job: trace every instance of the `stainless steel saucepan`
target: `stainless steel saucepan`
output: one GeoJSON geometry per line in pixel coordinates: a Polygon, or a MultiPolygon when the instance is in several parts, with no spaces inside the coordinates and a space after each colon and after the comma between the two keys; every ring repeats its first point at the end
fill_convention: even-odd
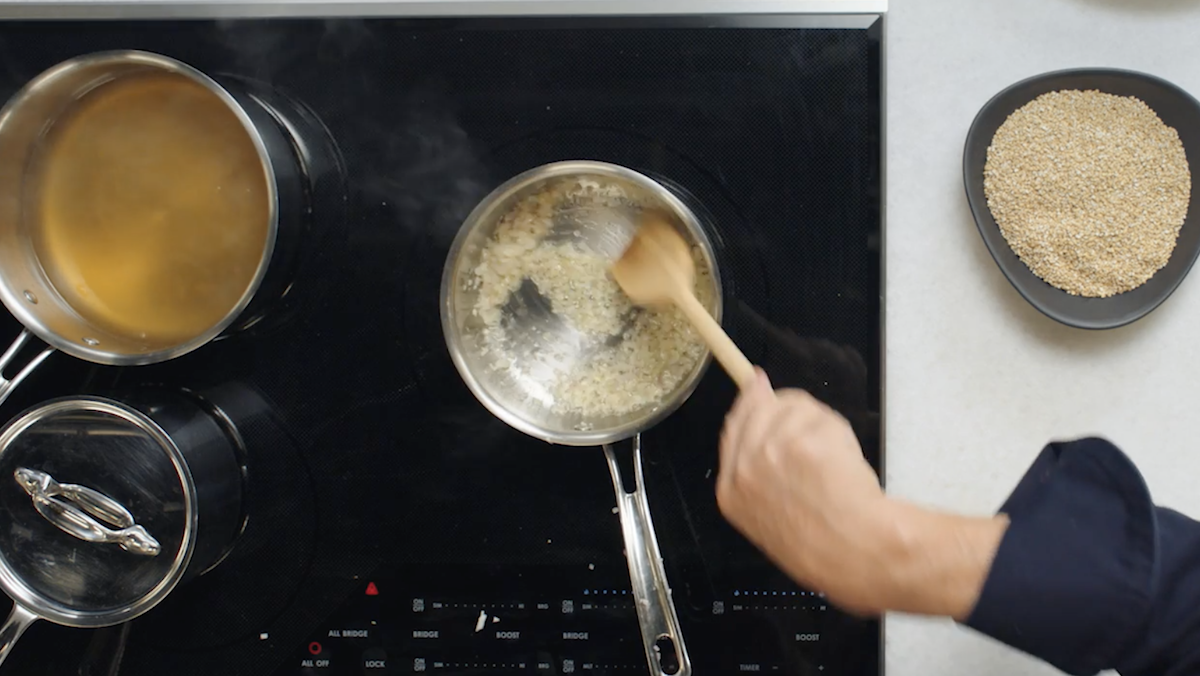
{"type": "MultiPolygon", "coordinates": [[[[523,352],[526,363],[513,364],[513,368],[497,369],[483,342],[484,321],[473,312],[479,292],[469,282],[480,262],[482,249],[512,206],[554,181],[588,181],[602,186],[620,185],[626,194],[635,196],[631,208],[659,208],[674,216],[690,244],[699,250],[707,287],[701,295],[716,320],[721,321],[721,287],[712,245],[695,214],[671,191],[645,175],[622,166],[592,161],[567,161],[541,166],[516,176],[493,191],[466,219],[450,249],[441,284],[441,320],[452,361],[472,392],[491,413],[518,430],[553,444],[603,447],[614,486],[628,564],[645,651],[651,673],[689,676],[691,667],[652,523],[642,475],[641,433],[676,411],[694,390],[712,358],[707,352],[663,399],[622,415],[599,418],[554,412],[537,396],[538,382],[527,376],[548,353],[568,362],[584,358],[577,336],[530,283],[523,284],[502,308],[502,322],[531,341],[557,349],[523,352]],[[627,487],[622,479],[615,443],[632,439],[636,485],[627,487]]],[[[595,238],[594,221],[557,218],[578,205],[554,204],[555,225],[550,236],[595,238]]]]}
{"type": "Polygon", "coordinates": [[[107,627],[132,620],[153,608],[178,586],[216,567],[233,546],[245,522],[240,434],[198,399],[182,392],[138,389],[103,397],[87,396],[55,399],[28,410],[0,430],[0,509],[8,523],[0,534],[0,587],[14,602],[12,611],[0,628],[0,665],[25,630],[38,619],[76,628],[107,627]]]}
{"type": "MultiPolygon", "coordinates": [[[[182,356],[259,318],[268,300],[285,292],[291,276],[290,262],[301,242],[299,223],[304,217],[304,181],[293,138],[268,107],[234,80],[207,75],[170,57],[139,51],[111,51],[83,55],[63,62],[38,75],[7,101],[0,113],[0,300],[25,329],[0,359],[0,402],[56,349],[92,363],[123,366],[151,364],[182,356]],[[191,335],[173,339],[149,339],[135,327],[120,331],[87,319],[51,279],[35,244],[39,236],[37,221],[31,215],[39,210],[30,168],[55,162],[46,149],[48,134],[82,107],[88,95],[123,79],[147,74],[179,76],[199,85],[235,117],[258,158],[266,185],[263,208],[266,232],[257,268],[241,293],[218,320],[191,335]],[[41,350],[9,379],[3,376],[27,344],[41,342],[41,350]]],[[[122,179],[117,174],[109,179],[116,184],[122,179]]]]}

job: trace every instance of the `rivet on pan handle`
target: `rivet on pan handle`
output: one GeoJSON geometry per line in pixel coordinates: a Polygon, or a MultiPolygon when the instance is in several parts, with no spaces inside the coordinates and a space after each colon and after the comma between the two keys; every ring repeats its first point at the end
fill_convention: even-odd
{"type": "Polygon", "coordinates": [[[667,580],[645,493],[640,446],[641,434],[633,438],[634,470],[637,486],[631,493],[624,487],[615,449],[610,445],[605,445],[604,449],[616,493],[618,513],[622,529],[635,604],[650,672],[656,676],[691,676],[691,666],[667,580]]]}
{"type": "Polygon", "coordinates": [[[14,478],[31,497],[35,508],[45,519],[67,533],[85,541],[99,543],[114,543],[131,553],[155,557],[162,550],[159,542],[143,527],[135,523],[133,516],[123,505],[93,489],[74,484],[59,484],[50,474],[27,468],[17,468],[14,478]]]}

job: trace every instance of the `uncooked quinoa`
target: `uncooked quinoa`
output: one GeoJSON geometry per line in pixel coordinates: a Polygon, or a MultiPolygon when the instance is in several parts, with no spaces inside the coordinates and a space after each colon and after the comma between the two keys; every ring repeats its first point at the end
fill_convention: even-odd
{"type": "Polygon", "coordinates": [[[1007,243],[1036,276],[1069,294],[1090,297],[1110,297],[1139,287],[1167,264],[1188,211],[1191,181],[1187,158],[1176,130],[1166,125],[1142,100],[1094,91],[1065,90],[1043,94],[1013,113],[997,130],[988,149],[983,182],[989,207],[1007,243]]]}
{"type": "MultiPolygon", "coordinates": [[[[474,311],[483,323],[482,344],[493,370],[523,369],[519,376],[523,386],[554,412],[592,418],[619,415],[661,403],[695,367],[705,353],[704,344],[685,317],[677,308],[635,309],[608,272],[610,260],[569,237],[550,237],[556,211],[564,206],[615,206],[640,203],[644,196],[629,194],[623,185],[586,180],[549,183],[544,189],[520,201],[505,215],[482,250],[480,261],[466,285],[478,293],[474,311]],[[539,335],[513,334],[511,322],[505,321],[506,305],[526,280],[531,281],[556,315],[570,327],[577,341],[561,341],[559,333],[551,331],[552,345],[539,345],[539,335]]],[[[711,274],[698,250],[692,251],[697,264],[696,291],[703,305],[711,308],[711,274]]]]}

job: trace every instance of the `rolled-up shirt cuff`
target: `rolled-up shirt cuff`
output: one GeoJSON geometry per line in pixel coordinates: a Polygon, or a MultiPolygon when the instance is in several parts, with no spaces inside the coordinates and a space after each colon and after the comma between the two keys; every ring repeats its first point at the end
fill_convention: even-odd
{"type": "Polygon", "coordinates": [[[1001,510],[1010,520],[978,602],[965,625],[1041,659],[1070,674],[1088,675],[1145,661],[1144,652],[1135,645],[1144,639],[1154,601],[1158,556],[1158,515],[1146,484],[1129,457],[1104,439],[1091,438],[1047,445],[1001,510]]]}

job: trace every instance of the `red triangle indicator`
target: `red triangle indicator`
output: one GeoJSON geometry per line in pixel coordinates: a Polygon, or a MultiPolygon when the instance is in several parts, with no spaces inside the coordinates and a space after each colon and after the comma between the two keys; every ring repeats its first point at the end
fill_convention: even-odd
{"type": "Polygon", "coordinates": [[[366,588],[365,594],[368,596],[379,596],[379,590],[374,582],[369,582],[366,588]]]}

